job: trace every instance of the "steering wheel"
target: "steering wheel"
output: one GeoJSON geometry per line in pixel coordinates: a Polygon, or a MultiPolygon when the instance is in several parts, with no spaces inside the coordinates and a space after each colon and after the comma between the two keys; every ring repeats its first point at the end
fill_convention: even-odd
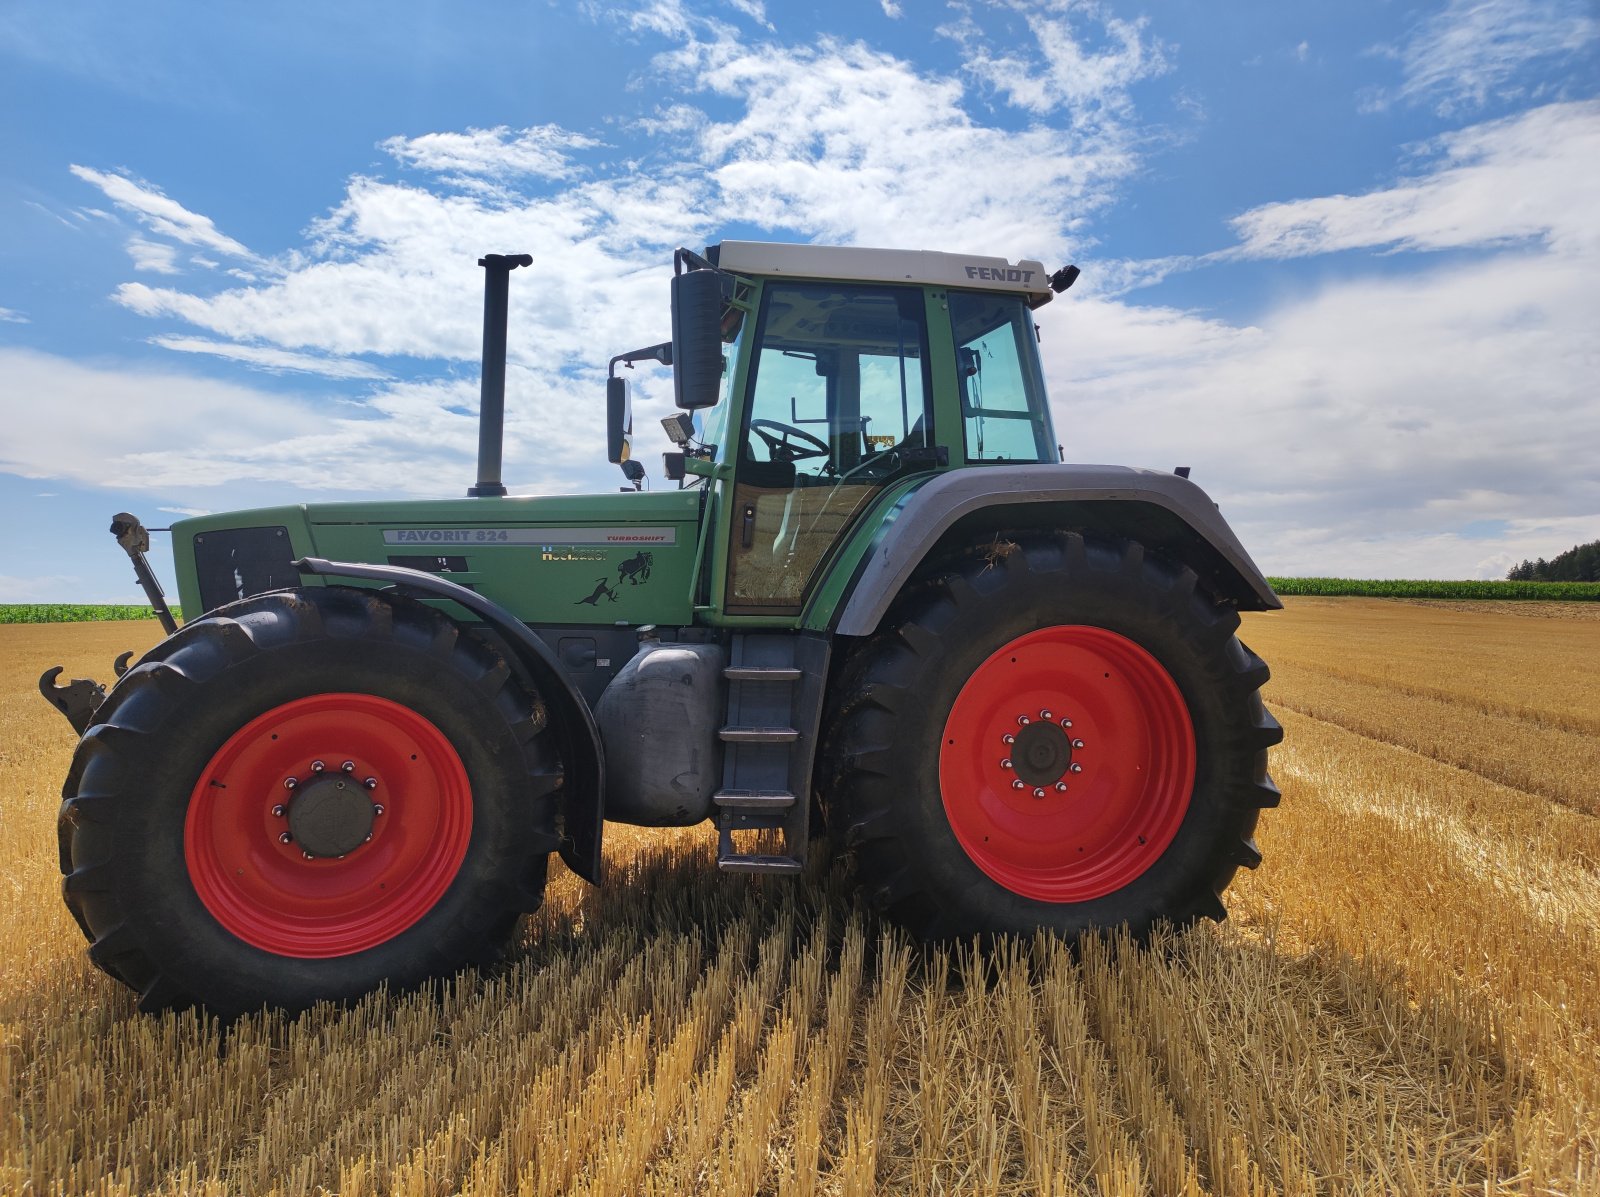
{"type": "Polygon", "coordinates": [[[791,463],[821,457],[831,457],[831,450],[827,442],[801,429],[771,419],[752,418],[748,427],[764,442],[772,461],[791,463]],[[791,438],[801,443],[792,443],[791,438]]]}

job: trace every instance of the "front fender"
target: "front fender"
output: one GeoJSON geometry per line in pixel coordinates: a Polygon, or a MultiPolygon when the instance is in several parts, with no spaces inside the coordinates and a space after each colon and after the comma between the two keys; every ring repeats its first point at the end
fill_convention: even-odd
{"type": "Polygon", "coordinates": [[[307,556],[292,563],[303,574],[379,581],[407,588],[423,597],[446,599],[472,612],[498,635],[537,684],[557,719],[563,742],[563,761],[566,771],[562,808],[564,836],[560,856],[575,873],[593,883],[599,884],[604,812],[604,754],[595,717],[580,692],[574,687],[549,646],[506,609],[474,591],[434,574],[404,567],[332,561],[307,556]]]}
{"type": "Polygon", "coordinates": [[[865,636],[875,631],[891,603],[924,560],[948,539],[1019,527],[1062,528],[1127,536],[1192,567],[1208,590],[1242,610],[1277,610],[1283,605],[1205,491],[1184,477],[1150,470],[1102,465],[1015,465],[968,469],[942,474],[903,496],[886,514],[882,526],[859,565],[849,596],[838,613],[833,629],[842,635],[865,636]]]}

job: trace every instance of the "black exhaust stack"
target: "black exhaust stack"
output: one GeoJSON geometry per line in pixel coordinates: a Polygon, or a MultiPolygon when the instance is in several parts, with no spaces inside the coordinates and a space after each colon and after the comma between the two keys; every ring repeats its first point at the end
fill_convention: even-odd
{"type": "Polygon", "coordinates": [[[508,311],[509,274],[514,268],[532,266],[532,256],[527,254],[513,255],[488,254],[477,262],[485,270],[485,287],[482,356],[479,453],[477,483],[468,489],[468,497],[501,497],[507,493],[501,480],[508,311]]]}

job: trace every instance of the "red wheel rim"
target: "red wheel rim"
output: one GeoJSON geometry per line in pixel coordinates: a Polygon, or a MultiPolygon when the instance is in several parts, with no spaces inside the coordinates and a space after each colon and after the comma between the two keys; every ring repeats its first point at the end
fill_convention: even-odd
{"type": "Polygon", "coordinates": [[[458,872],[472,833],[471,787],[459,754],[433,723],[403,705],[364,693],[327,693],[295,700],[269,710],[237,731],[210,759],[192,791],[185,826],[185,860],[197,896],[223,927],[254,947],[293,958],[326,958],[358,952],[386,942],[415,924],[441,899],[458,872]],[[302,846],[286,839],[295,792],[317,777],[317,763],[346,777],[372,804],[370,838],[342,855],[306,859],[302,846]]]}
{"type": "Polygon", "coordinates": [[[1170,845],[1188,809],[1195,776],[1195,741],[1187,707],[1173,679],[1149,652],[1120,634],[1092,626],[1059,625],[1032,632],[1008,643],[985,660],[963,686],[946,720],[939,759],[941,794],[949,823],[965,852],[982,871],[1009,891],[1031,899],[1061,903],[1086,901],[1112,893],[1142,876],[1170,845]]]}

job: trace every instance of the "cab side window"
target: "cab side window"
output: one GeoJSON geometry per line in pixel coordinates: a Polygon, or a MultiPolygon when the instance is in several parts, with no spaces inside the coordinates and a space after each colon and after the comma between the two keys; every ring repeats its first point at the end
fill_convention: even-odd
{"type": "Polygon", "coordinates": [[[1048,462],[1055,461],[1054,438],[1033,340],[1035,334],[1031,313],[1020,297],[952,290],[949,301],[956,352],[966,454],[970,461],[1048,462]]]}

